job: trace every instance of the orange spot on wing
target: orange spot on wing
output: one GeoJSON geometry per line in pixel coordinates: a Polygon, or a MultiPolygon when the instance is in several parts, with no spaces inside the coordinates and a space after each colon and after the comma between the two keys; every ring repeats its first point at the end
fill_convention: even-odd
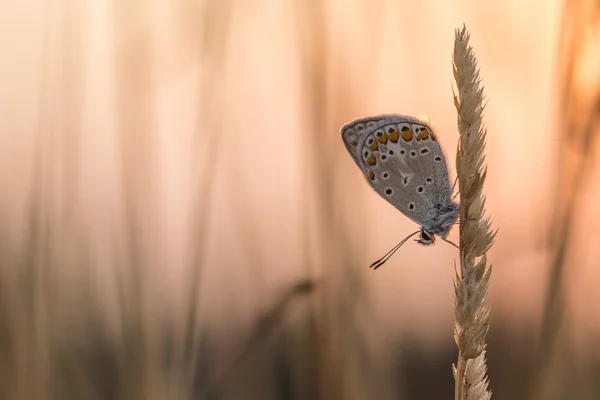
{"type": "Polygon", "coordinates": [[[373,171],[370,171],[369,173],[369,177],[372,181],[373,179],[374,181],[375,175],[373,171]]]}
{"type": "Polygon", "coordinates": [[[424,138],[424,140],[428,138],[429,137],[429,133],[427,129],[425,128],[424,127],[421,131],[420,135],[423,140],[424,138]]]}
{"type": "Polygon", "coordinates": [[[383,144],[386,144],[388,140],[388,136],[385,134],[381,135],[383,136],[378,137],[378,141],[383,144]]]}
{"type": "Polygon", "coordinates": [[[390,141],[394,142],[395,143],[397,142],[399,137],[399,133],[398,132],[394,130],[393,132],[389,133],[388,137],[390,141]]]}
{"type": "Polygon", "coordinates": [[[371,145],[370,144],[370,149],[374,151],[377,151],[378,149],[378,143],[375,139],[371,145]]]}
{"type": "Polygon", "coordinates": [[[413,136],[413,134],[412,130],[408,127],[404,127],[403,126],[401,135],[404,140],[408,142],[412,140],[413,136]]]}
{"type": "Polygon", "coordinates": [[[372,166],[376,164],[376,159],[374,155],[370,155],[367,159],[367,164],[371,166],[372,166]]]}

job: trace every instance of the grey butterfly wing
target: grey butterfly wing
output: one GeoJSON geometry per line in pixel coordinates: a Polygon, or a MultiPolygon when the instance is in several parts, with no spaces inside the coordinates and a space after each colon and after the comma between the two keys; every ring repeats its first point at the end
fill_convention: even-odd
{"type": "Polygon", "coordinates": [[[356,120],[342,127],[343,140],[349,152],[361,170],[370,186],[385,199],[413,221],[423,226],[431,225],[439,212],[439,205],[450,204],[450,191],[447,167],[444,155],[435,134],[425,120],[399,115],[383,115],[356,120]]]}
{"type": "Polygon", "coordinates": [[[401,116],[391,114],[389,115],[382,115],[370,117],[359,118],[344,125],[341,130],[343,141],[348,151],[357,165],[367,177],[368,175],[360,156],[362,148],[370,135],[377,129],[389,124],[395,123],[401,116]]]}

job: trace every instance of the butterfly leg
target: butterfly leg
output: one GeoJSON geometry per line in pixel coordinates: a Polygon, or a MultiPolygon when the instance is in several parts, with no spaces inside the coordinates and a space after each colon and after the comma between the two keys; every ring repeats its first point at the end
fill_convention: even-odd
{"type": "Polygon", "coordinates": [[[442,240],[452,245],[458,249],[460,249],[458,245],[457,245],[451,241],[442,237],[442,240]]]}
{"type": "MultiPolygon", "coordinates": [[[[458,182],[458,175],[455,179],[454,183],[451,190],[451,193],[454,192],[454,188],[455,189],[458,182]]],[[[459,191],[457,191],[457,192],[452,198],[452,200],[457,199],[455,198],[459,195],[459,191]]]]}
{"type": "Polygon", "coordinates": [[[474,221],[477,219],[475,218],[465,218],[467,219],[460,220],[460,219],[454,222],[454,224],[460,225],[462,223],[460,222],[470,221],[474,221]]]}

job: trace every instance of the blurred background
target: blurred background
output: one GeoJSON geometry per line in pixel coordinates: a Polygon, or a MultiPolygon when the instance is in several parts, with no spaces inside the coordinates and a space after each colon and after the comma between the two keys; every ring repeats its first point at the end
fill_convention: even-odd
{"type": "Polygon", "coordinates": [[[457,131],[452,92],[452,54],[455,29],[468,24],[487,98],[487,210],[499,232],[488,258],[494,263],[489,296],[493,317],[487,345],[490,385],[496,399],[600,399],[600,274],[599,267],[600,225],[596,121],[600,111],[600,2],[589,0],[476,1],[328,0],[4,0],[0,6],[0,399],[432,399],[453,398],[452,364],[458,355],[453,339],[453,280],[458,251],[444,242],[428,248],[409,242],[376,273],[367,266],[417,227],[369,188],[342,144],[339,128],[350,119],[382,113],[427,114],[437,128],[454,179],[457,131]]]}

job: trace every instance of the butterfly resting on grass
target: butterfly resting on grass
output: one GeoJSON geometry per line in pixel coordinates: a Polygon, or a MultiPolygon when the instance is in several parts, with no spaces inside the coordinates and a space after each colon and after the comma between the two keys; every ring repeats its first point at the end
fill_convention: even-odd
{"type": "Polygon", "coordinates": [[[420,230],[413,233],[404,239],[383,257],[370,266],[376,268],[382,265],[394,252],[412,236],[420,234],[417,242],[424,245],[434,244],[435,235],[455,246],[447,238],[459,215],[459,204],[453,201],[447,165],[436,134],[426,120],[408,116],[390,114],[357,119],[344,125],[341,130],[342,138],[348,151],[372,188],[406,216],[421,226],[420,230]]]}

